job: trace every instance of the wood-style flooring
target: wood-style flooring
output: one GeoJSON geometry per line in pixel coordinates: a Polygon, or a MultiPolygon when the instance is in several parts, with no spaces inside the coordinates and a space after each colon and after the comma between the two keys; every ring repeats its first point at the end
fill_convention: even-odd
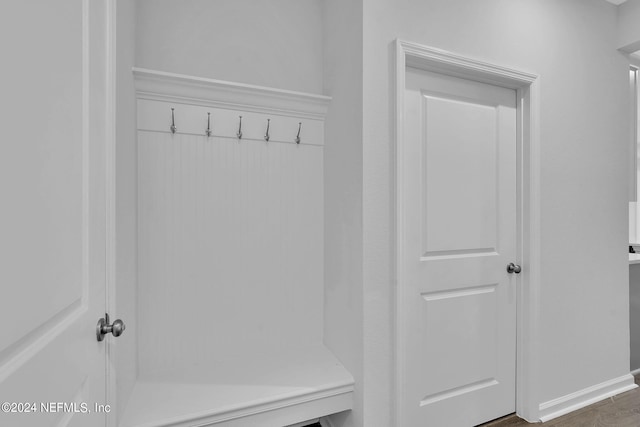
{"type": "MultiPolygon", "coordinates": [[[[544,423],[545,424],[531,424],[518,417],[515,414],[484,424],[478,427],[517,427],[537,425],[548,427],[640,427],[640,387],[633,390],[620,394],[544,423]]],[[[635,380],[636,384],[640,385],[640,375],[636,375],[635,380]]]]}

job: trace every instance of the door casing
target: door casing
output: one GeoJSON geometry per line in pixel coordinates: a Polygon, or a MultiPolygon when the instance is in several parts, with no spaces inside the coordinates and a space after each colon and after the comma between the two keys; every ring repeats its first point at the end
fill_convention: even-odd
{"type": "MultiPolygon", "coordinates": [[[[106,60],[105,67],[107,74],[107,87],[105,95],[106,106],[105,153],[105,259],[106,266],[105,283],[106,312],[117,316],[118,310],[116,303],[116,169],[116,82],[117,72],[116,68],[117,6],[117,0],[105,0],[106,20],[106,60]]],[[[116,427],[122,408],[118,407],[116,395],[117,388],[116,379],[115,353],[118,349],[112,339],[106,341],[106,399],[113,409],[106,414],[105,427],[116,427]]]]}
{"type": "Polygon", "coordinates": [[[404,306],[404,277],[402,269],[403,249],[403,217],[404,207],[402,174],[403,144],[405,77],[407,66],[516,90],[517,100],[517,258],[523,268],[517,283],[516,370],[516,412],[520,417],[534,422],[539,420],[537,372],[538,360],[538,350],[536,346],[539,326],[540,204],[540,164],[538,120],[539,79],[537,75],[483,62],[431,47],[397,39],[395,43],[396,53],[395,82],[395,121],[394,125],[395,145],[395,302],[395,397],[394,425],[402,427],[404,401],[403,388],[405,373],[404,361],[406,344],[401,332],[405,329],[404,306]]]}

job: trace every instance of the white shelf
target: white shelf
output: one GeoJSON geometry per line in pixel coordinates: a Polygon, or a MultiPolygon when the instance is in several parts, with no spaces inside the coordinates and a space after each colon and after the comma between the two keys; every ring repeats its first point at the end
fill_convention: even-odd
{"type": "Polygon", "coordinates": [[[634,253],[630,253],[629,256],[629,264],[640,264],[640,254],[634,253]]]}
{"type": "Polygon", "coordinates": [[[326,348],[320,345],[277,353],[242,356],[226,362],[217,362],[208,367],[196,366],[172,372],[166,372],[147,378],[138,378],[119,427],[178,427],[212,425],[228,427],[281,427],[351,409],[353,402],[353,377],[326,348]]]}
{"type": "Polygon", "coordinates": [[[199,77],[134,67],[133,72],[135,79],[137,98],[163,101],[178,102],[189,105],[219,106],[225,108],[242,109],[257,112],[302,115],[302,117],[323,120],[332,98],[327,96],[279,89],[199,77]]]}

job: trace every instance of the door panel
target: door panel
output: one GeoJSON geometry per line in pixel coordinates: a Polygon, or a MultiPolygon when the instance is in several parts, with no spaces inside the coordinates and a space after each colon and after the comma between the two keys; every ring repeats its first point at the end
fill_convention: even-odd
{"type": "Polygon", "coordinates": [[[82,403],[92,410],[94,403],[105,404],[105,347],[95,337],[96,321],[104,315],[105,303],[105,168],[105,107],[106,9],[103,3],[77,0],[63,2],[10,0],[5,9],[11,12],[0,15],[0,31],[4,68],[0,91],[3,95],[0,114],[5,124],[0,152],[0,193],[2,197],[0,229],[0,284],[2,291],[0,304],[0,386],[0,402],[16,403],[0,411],[0,425],[29,426],[104,425],[104,414],[85,414],[82,403]]]}
{"type": "Polygon", "coordinates": [[[474,103],[440,98],[423,92],[422,101],[423,127],[422,150],[423,155],[422,234],[423,256],[488,252],[495,252],[497,245],[497,224],[486,219],[497,218],[496,157],[496,123],[497,113],[496,108],[474,103]]]}
{"type": "Polygon", "coordinates": [[[516,91],[490,85],[408,68],[406,78],[402,181],[403,185],[402,238],[404,282],[404,341],[407,345],[403,352],[405,409],[406,426],[424,425],[471,426],[515,411],[515,367],[516,277],[506,272],[506,264],[516,261],[516,91]]]}
{"type": "Polygon", "coordinates": [[[420,354],[424,354],[424,364],[426,368],[421,371],[424,397],[421,405],[438,398],[441,391],[468,387],[483,382],[496,380],[496,365],[495,367],[497,339],[495,332],[497,304],[496,297],[496,284],[483,286],[453,291],[423,293],[424,303],[421,308],[420,325],[427,325],[421,338],[420,354]],[[447,361],[446,365],[442,366],[443,359],[447,361]],[[438,369],[428,369],[436,365],[438,369]],[[474,358],[468,358],[471,353],[474,358]]]}

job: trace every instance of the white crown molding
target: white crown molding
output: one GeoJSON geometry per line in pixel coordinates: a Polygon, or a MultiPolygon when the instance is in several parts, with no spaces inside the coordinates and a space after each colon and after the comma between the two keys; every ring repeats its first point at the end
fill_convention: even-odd
{"type": "Polygon", "coordinates": [[[610,3],[615,5],[619,5],[626,2],[628,0],[604,0],[610,3]]]}
{"type": "Polygon", "coordinates": [[[529,73],[495,65],[462,56],[443,50],[401,40],[396,41],[404,53],[406,60],[406,66],[431,71],[467,78],[472,75],[475,80],[515,89],[530,85],[537,79],[537,75],[529,73]]]}
{"type": "Polygon", "coordinates": [[[290,115],[324,120],[331,98],[327,96],[272,88],[192,76],[134,67],[133,72],[135,80],[137,98],[155,100],[185,103],[185,104],[237,109],[251,112],[290,115]]]}

